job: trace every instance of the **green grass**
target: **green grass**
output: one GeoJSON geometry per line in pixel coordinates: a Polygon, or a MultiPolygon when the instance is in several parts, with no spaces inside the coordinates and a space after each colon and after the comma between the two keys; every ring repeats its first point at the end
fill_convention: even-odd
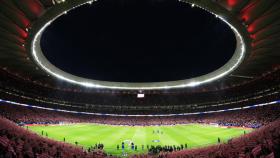
{"type": "Polygon", "coordinates": [[[232,128],[224,128],[216,127],[208,125],[192,124],[187,125],[165,126],[153,126],[145,127],[135,126],[137,127],[119,126],[101,125],[93,124],[72,124],[74,125],[40,126],[33,126],[27,127],[31,130],[39,134],[43,131],[48,133],[48,137],[59,141],[63,141],[64,136],[66,138],[66,142],[74,144],[77,141],[79,145],[83,146],[87,148],[93,146],[97,143],[102,143],[105,145],[105,149],[106,153],[120,156],[122,152],[122,149],[117,150],[117,144],[121,146],[121,142],[127,140],[131,140],[138,147],[138,151],[132,151],[129,147],[127,143],[125,147],[125,152],[129,154],[134,153],[143,153],[147,152],[146,146],[157,145],[175,145],[177,146],[183,144],[183,145],[187,144],[189,149],[190,148],[205,146],[217,143],[217,138],[220,137],[222,142],[226,142],[228,139],[242,135],[246,130],[246,134],[252,130],[232,128]],[[157,131],[158,130],[161,132],[158,134],[153,134],[153,131],[157,131]],[[152,140],[158,140],[161,142],[152,142],[152,140]],[[142,150],[142,145],[145,145],[144,150],[142,150]]]}

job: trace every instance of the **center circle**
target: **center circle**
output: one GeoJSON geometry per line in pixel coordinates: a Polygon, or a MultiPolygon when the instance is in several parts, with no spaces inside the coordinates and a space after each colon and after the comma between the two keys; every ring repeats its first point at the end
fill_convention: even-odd
{"type": "Polygon", "coordinates": [[[73,75],[85,78],[104,81],[123,82],[154,82],[173,81],[187,79],[203,75],[212,72],[226,64],[234,54],[236,47],[236,41],[235,34],[228,25],[218,18],[203,9],[173,0],[103,0],[92,4],[79,7],[68,12],[51,23],[45,30],[41,38],[41,48],[44,55],[53,65],[62,70],[73,75]]]}

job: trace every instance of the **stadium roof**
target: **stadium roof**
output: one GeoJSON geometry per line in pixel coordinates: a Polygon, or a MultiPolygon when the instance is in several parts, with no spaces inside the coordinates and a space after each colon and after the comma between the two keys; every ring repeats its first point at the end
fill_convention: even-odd
{"type": "MultiPolygon", "coordinates": [[[[217,1],[207,0],[203,1],[197,0],[185,0],[183,1],[208,10],[216,14],[232,25],[240,35],[239,43],[242,39],[245,45],[239,47],[241,51],[246,48],[246,56],[243,63],[233,62],[238,64],[230,71],[233,64],[229,67],[223,67],[214,74],[194,80],[172,83],[145,84],[144,86],[154,88],[159,87],[163,88],[167,84],[176,88],[192,86],[205,82],[211,81],[221,74],[225,74],[225,77],[217,81],[212,82],[210,86],[216,87],[237,85],[246,81],[250,81],[268,71],[279,65],[280,22],[279,18],[280,14],[280,2],[276,0],[215,0],[217,1]]],[[[46,86],[68,88],[78,88],[74,85],[68,84],[57,84],[60,76],[52,74],[57,77],[53,77],[48,73],[42,69],[43,65],[38,66],[38,60],[34,60],[33,42],[33,38],[36,37],[38,30],[53,18],[75,6],[86,3],[94,3],[93,1],[85,0],[0,0],[0,54],[1,65],[2,69],[20,78],[27,78],[32,82],[46,86]]],[[[143,89],[143,84],[137,84],[132,88],[128,88],[127,85],[111,83],[109,83],[104,86],[128,89],[143,89]]],[[[104,88],[102,82],[96,84],[86,80],[79,82],[90,87],[104,88]]]]}

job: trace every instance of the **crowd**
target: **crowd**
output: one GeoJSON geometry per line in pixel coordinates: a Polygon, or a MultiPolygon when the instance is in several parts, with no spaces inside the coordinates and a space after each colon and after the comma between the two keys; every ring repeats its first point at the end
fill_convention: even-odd
{"type": "MultiPolygon", "coordinates": [[[[271,123],[266,125],[254,132],[250,133],[238,138],[231,139],[226,143],[198,149],[184,149],[188,147],[180,146],[151,146],[149,149],[149,153],[144,155],[136,155],[130,156],[136,158],[150,158],[154,157],[159,158],[179,158],[183,157],[190,158],[204,157],[215,158],[227,158],[231,157],[242,158],[255,158],[259,157],[268,158],[276,158],[280,156],[280,121],[279,119],[271,123]]],[[[54,141],[46,138],[41,137],[36,134],[32,133],[25,129],[18,126],[14,123],[4,118],[0,117],[0,158],[15,158],[20,157],[33,158],[47,158],[51,157],[62,158],[77,158],[81,157],[88,158],[108,157],[101,149],[101,147],[85,150],[81,147],[74,146],[66,143],[54,141]]]]}
{"type": "Polygon", "coordinates": [[[238,126],[254,128],[261,128],[252,133],[237,139],[233,139],[226,144],[208,147],[207,148],[186,150],[185,147],[178,146],[172,147],[166,146],[151,146],[149,149],[149,155],[138,155],[134,157],[161,157],[165,158],[190,157],[234,157],[247,158],[262,155],[267,158],[273,158],[279,156],[280,120],[280,108],[279,104],[240,110],[217,113],[183,116],[161,117],[136,117],[98,116],[51,111],[46,110],[7,104],[0,104],[0,154],[0,158],[29,157],[37,157],[41,158],[54,157],[68,158],[89,157],[106,157],[106,154],[103,154],[101,145],[87,149],[82,149],[82,147],[75,147],[66,143],[53,141],[39,136],[30,132],[16,125],[31,124],[47,124],[70,123],[77,123],[84,122],[119,125],[128,125],[132,126],[139,125],[168,125],[192,123],[198,123],[209,124],[214,123],[223,126],[238,126]],[[274,120],[276,122],[271,124],[274,120]]]}
{"type": "Polygon", "coordinates": [[[206,114],[191,115],[181,116],[171,116],[167,117],[165,116],[157,117],[141,116],[143,117],[130,116],[129,119],[124,116],[103,116],[70,113],[46,110],[20,106],[16,105],[6,104],[0,104],[0,115],[19,124],[57,124],[78,123],[82,122],[103,124],[136,126],[139,125],[143,126],[156,125],[171,125],[178,124],[199,123],[203,123],[208,124],[213,123],[218,124],[222,126],[235,126],[253,128],[258,128],[280,118],[280,108],[279,104],[271,105],[266,106],[240,110],[206,114]]]}
{"type": "Polygon", "coordinates": [[[103,151],[98,149],[87,152],[81,147],[74,146],[69,144],[55,141],[45,138],[41,137],[36,134],[32,133],[25,129],[18,126],[12,122],[4,118],[0,117],[0,158],[51,158],[49,157],[58,158],[97,158],[106,157],[106,155],[103,151]]]}

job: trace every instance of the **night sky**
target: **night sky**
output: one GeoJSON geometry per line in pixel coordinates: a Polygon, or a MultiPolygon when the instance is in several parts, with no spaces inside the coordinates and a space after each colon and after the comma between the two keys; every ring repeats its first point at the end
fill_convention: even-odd
{"type": "Polygon", "coordinates": [[[224,23],[213,15],[203,10],[175,0],[101,0],[90,5],[86,5],[73,10],[69,12],[55,21],[47,28],[43,34],[41,42],[42,49],[45,55],[50,62],[59,68],[69,73],[79,76],[99,80],[126,82],[149,82],[168,81],[185,79],[205,74],[215,70],[223,65],[231,58],[236,46],[236,42],[234,34],[230,28],[224,23]]]}

